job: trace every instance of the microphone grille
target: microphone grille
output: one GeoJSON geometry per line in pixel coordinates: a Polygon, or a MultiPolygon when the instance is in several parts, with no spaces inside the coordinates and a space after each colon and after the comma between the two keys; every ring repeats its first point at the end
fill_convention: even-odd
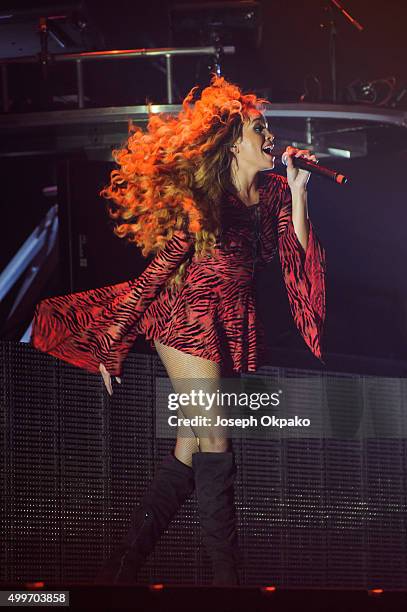
{"type": "Polygon", "coordinates": [[[281,148],[275,147],[273,151],[273,155],[275,156],[275,161],[286,166],[287,164],[287,154],[285,153],[285,149],[281,148]]]}

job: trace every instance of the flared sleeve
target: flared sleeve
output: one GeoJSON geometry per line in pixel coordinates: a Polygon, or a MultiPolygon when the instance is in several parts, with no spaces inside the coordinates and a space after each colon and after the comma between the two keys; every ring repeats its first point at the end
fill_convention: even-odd
{"type": "Polygon", "coordinates": [[[130,350],[138,334],[136,327],[138,322],[143,314],[181,263],[186,259],[193,249],[193,239],[189,233],[177,229],[140,276],[132,280],[118,284],[66,295],[48,298],[42,301],[36,306],[31,336],[31,343],[35,348],[47,353],[90,372],[99,373],[99,367],[102,362],[111,376],[121,376],[123,362],[130,350]]]}
{"type": "Polygon", "coordinates": [[[320,243],[311,221],[309,221],[309,237],[306,253],[299,241],[292,222],[292,208],[291,191],[285,179],[280,185],[280,201],[278,209],[278,247],[282,270],[288,296],[291,312],[297,327],[306,343],[316,357],[323,363],[322,354],[322,336],[326,310],[326,297],[325,286],[326,268],[325,251],[320,243]]]}

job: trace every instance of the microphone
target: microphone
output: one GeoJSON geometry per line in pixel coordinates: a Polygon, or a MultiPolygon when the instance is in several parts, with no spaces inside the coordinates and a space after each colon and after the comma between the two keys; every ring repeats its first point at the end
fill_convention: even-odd
{"type": "MultiPolygon", "coordinates": [[[[303,157],[291,157],[295,167],[306,170],[307,171],[327,178],[334,181],[336,183],[342,185],[348,182],[347,177],[340,173],[334,170],[319,165],[319,163],[307,159],[303,157]]],[[[281,163],[287,167],[287,160],[288,154],[284,152],[281,157],[281,163]]]]}

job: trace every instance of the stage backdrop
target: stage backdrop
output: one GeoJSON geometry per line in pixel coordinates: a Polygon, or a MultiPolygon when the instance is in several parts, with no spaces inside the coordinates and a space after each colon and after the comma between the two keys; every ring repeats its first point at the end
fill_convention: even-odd
{"type": "MultiPolygon", "coordinates": [[[[272,439],[236,438],[233,442],[238,468],[236,503],[243,561],[242,580],[243,585],[270,584],[288,587],[407,588],[406,543],[406,470],[407,464],[406,379],[265,367],[257,375],[278,380],[289,390],[296,380],[298,414],[329,417],[331,435],[311,438],[272,439]],[[361,421],[369,435],[362,434],[361,421]]],[[[108,556],[125,532],[133,510],[152,477],[158,461],[173,447],[173,440],[157,438],[155,414],[157,378],[165,374],[157,356],[132,354],[125,364],[122,386],[115,385],[114,395],[109,397],[100,378],[65,364],[26,345],[2,341],[0,345],[1,431],[1,582],[42,580],[50,583],[90,584],[104,558],[108,556]]],[[[195,585],[209,583],[209,560],[202,549],[195,497],[191,497],[184,505],[140,575],[139,582],[158,581],[195,585]]]]}

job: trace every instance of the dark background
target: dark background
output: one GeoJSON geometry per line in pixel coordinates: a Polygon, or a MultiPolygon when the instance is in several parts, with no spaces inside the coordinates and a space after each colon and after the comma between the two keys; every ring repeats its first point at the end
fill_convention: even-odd
{"type": "MultiPolygon", "coordinates": [[[[329,71],[329,10],[330,2],[321,0],[290,0],[262,0],[262,42],[258,49],[252,49],[250,44],[238,44],[237,55],[224,58],[224,72],[229,79],[238,81],[243,87],[269,90],[273,101],[297,101],[305,91],[304,79],[310,74],[318,77],[321,87],[321,100],[329,100],[331,95],[329,71]]],[[[406,61],[405,26],[407,15],[407,6],[403,0],[388,0],[384,2],[364,0],[349,0],[343,5],[365,27],[362,33],[350,25],[337,9],[333,9],[337,31],[338,101],[346,100],[346,86],[357,79],[369,80],[393,76],[406,85],[406,61]]],[[[83,4],[89,25],[90,33],[89,40],[94,49],[119,49],[149,47],[166,47],[174,43],[178,46],[199,45],[202,35],[198,30],[175,41],[171,34],[169,12],[176,3],[169,0],[151,1],[118,0],[113,3],[102,3],[97,0],[86,0],[83,4]]],[[[157,60],[153,71],[149,60],[140,60],[135,64],[130,59],[120,62],[86,65],[87,93],[93,102],[116,105],[142,103],[147,99],[157,102],[162,101],[165,90],[165,75],[160,68],[162,60],[157,60]]],[[[202,83],[205,77],[207,60],[203,59],[197,69],[196,60],[178,58],[175,62],[175,78],[179,93],[182,97],[194,83],[196,75],[202,83]]],[[[20,67],[14,69],[14,92],[26,92],[29,97],[35,97],[36,91],[32,88],[40,69],[20,67]]],[[[65,91],[76,82],[72,66],[57,67],[58,76],[64,71],[64,79],[57,78],[55,69],[50,69],[50,78],[65,91]]],[[[12,8],[22,10],[39,6],[55,6],[55,2],[43,2],[11,2],[12,8]]],[[[318,94],[311,82],[311,96],[318,94]]]]}

